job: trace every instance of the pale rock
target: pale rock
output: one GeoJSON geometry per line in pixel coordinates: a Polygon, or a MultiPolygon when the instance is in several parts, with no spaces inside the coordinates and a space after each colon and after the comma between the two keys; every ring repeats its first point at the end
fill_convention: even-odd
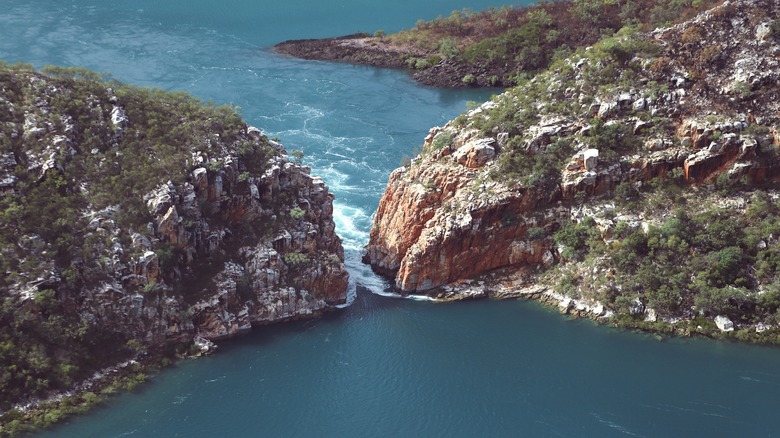
{"type": "Polygon", "coordinates": [[[263,133],[262,132],[259,128],[252,126],[247,126],[246,133],[255,139],[255,140],[259,140],[263,137],[263,133]]]}
{"type": "Polygon", "coordinates": [[[656,322],[658,318],[656,310],[651,308],[647,308],[645,312],[646,316],[644,320],[646,322],[656,322]]]}
{"type": "Polygon", "coordinates": [[[453,154],[453,158],[460,164],[469,169],[475,169],[483,166],[495,157],[496,153],[493,145],[496,140],[488,138],[482,138],[470,141],[456,150],[453,154]]]}
{"type": "Polygon", "coordinates": [[[584,164],[586,171],[594,171],[598,165],[598,159],[599,153],[598,149],[588,149],[583,152],[583,158],[584,164]]]}
{"type": "Polygon", "coordinates": [[[547,268],[551,268],[555,261],[555,260],[554,256],[551,251],[548,250],[544,252],[542,261],[543,265],[547,268]]]}
{"type": "Polygon", "coordinates": [[[198,167],[192,171],[192,174],[195,188],[198,193],[206,193],[208,188],[208,184],[207,169],[202,167],[198,167]]]}
{"type": "Polygon", "coordinates": [[[734,330],[734,325],[732,321],[727,317],[722,315],[715,316],[715,323],[719,330],[723,332],[730,332],[734,330]]]}
{"type": "Polygon", "coordinates": [[[123,108],[119,106],[113,106],[110,116],[111,116],[111,121],[114,127],[115,131],[120,132],[126,127],[129,121],[123,108]]]}
{"type": "Polygon", "coordinates": [[[218,348],[216,344],[209,340],[200,336],[196,336],[193,340],[193,345],[198,351],[198,355],[207,355],[215,352],[218,348]]]}
{"type": "Polygon", "coordinates": [[[561,312],[564,313],[568,313],[575,306],[574,301],[570,298],[564,298],[559,302],[558,306],[561,312]]]}
{"type": "Polygon", "coordinates": [[[634,125],[634,133],[635,135],[639,134],[645,129],[653,126],[653,122],[649,121],[637,120],[634,125]]]}
{"type": "Polygon", "coordinates": [[[597,116],[602,119],[616,112],[618,108],[618,102],[602,102],[598,108],[597,116]]]}
{"type": "Polygon", "coordinates": [[[763,22],[759,24],[756,28],[755,35],[756,39],[762,41],[767,40],[771,33],[771,21],[766,21],[768,22],[763,22]]]}

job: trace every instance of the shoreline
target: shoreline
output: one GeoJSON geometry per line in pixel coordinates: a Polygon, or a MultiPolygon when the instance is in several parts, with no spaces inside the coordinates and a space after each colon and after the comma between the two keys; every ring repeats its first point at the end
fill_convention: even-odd
{"type": "Polygon", "coordinates": [[[542,282],[537,282],[526,272],[521,271],[518,275],[498,275],[490,273],[477,279],[472,279],[434,289],[437,293],[433,295],[407,294],[399,297],[418,301],[420,296],[429,297],[425,300],[440,303],[480,299],[537,301],[546,307],[557,310],[561,315],[577,319],[583,318],[592,320],[598,324],[629,331],[654,335],[659,341],[666,337],[691,338],[697,337],[720,341],[780,347],[780,327],[762,324],[739,324],[735,321],[732,328],[726,330],[719,328],[715,321],[702,317],[688,318],[680,316],[671,318],[657,316],[655,311],[649,308],[633,314],[616,313],[600,303],[570,297],[554,291],[552,287],[542,282]]]}
{"type": "MultiPolygon", "coordinates": [[[[105,403],[120,395],[152,380],[161,370],[176,365],[179,361],[192,360],[216,353],[220,347],[210,340],[197,336],[191,342],[173,341],[156,346],[150,350],[141,351],[134,356],[120,363],[98,370],[90,377],[75,384],[68,390],[52,393],[41,399],[30,399],[21,401],[4,411],[0,411],[0,436],[17,436],[51,428],[74,416],[89,414],[92,409],[105,403]]],[[[221,340],[234,339],[250,333],[259,327],[320,318],[326,314],[337,311],[344,307],[332,306],[309,314],[294,315],[276,321],[256,324],[251,329],[221,340]]]]}
{"type": "Polygon", "coordinates": [[[300,59],[363,65],[381,68],[400,69],[409,73],[413,80],[424,86],[449,89],[464,88],[496,88],[507,84],[492,82],[488,79],[496,73],[482,67],[453,62],[442,58],[434,52],[428,52],[408,46],[393,44],[387,38],[372,36],[365,32],[337,37],[317,39],[286,40],[273,46],[271,50],[275,53],[300,59]],[[430,65],[423,69],[410,68],[409,60],[425,59],[430,65]],[[467,84],[462,80],[467,74],[476,77],[475,81],[467,84]]]}

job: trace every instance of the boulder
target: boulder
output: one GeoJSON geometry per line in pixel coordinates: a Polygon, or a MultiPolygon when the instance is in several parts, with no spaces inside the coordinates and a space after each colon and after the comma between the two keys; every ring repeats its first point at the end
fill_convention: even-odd
{"type": "Polygon", "coordinates": [[[716,325],[721,332],[730,332],[734,330],[734,325],[732,321],[727,317],[722,315],[717,315],[714,320],[716,325]]]}
{"type": "Polygon", "coordinates": [[[494,146],[495,140],[488,138],[479,138],[481,139],[472,140],[468,142],[454,152],[453,156],[458,163],[470,169],[475,169],[483,166],[495,157],[496,153],[494,146]]]}
{"type": "Polygon", "coordinates": [[[598,149],[588,149],[583,152],[583,160],[586,171],[594,171],[598,165],[598,159],[599,153],[598,149]]]}

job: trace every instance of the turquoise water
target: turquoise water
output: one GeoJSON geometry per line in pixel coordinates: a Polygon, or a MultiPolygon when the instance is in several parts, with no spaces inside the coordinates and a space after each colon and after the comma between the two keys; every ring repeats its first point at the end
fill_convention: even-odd
{"type": "Polygon", "coordinates": [[[246,337],[223,343],[219,354],[167,369],[138,391],[122,395],[104,407],[42,435],[59,437],[362,436],[768,436],[780,432],[780,349],[688,340],[656,341],[653,337],[616,331],[584,321],[571,321],[533,303],[480,301],[446,304],[407,301],[379,296],[387,284],[359,263],[359,249],[365,244],[372,214],[391,170],[420,143],[430,127],[443,124],[465,109],[466,101],[484,99],[490,92],[434,90],[417,86],[403,72],[289,59],[273,55],[267,47],[284,39],[328,36],[381,29],[391,32],[464,6],[477,9],[498,5],[481,0],[332,1],[291,0],[283,2],[237,1],[38,1],[25,3],[0,0],[0,60],[79,66],[111,72],[119,79],[130,83],[191,92],[205,100],[239,105],[245,118],[294,149],[302,149],[315,173],[324,176],[336,195],[336,225],[345,241],[355,303],[320,320],[261,328],[246,337]]]}

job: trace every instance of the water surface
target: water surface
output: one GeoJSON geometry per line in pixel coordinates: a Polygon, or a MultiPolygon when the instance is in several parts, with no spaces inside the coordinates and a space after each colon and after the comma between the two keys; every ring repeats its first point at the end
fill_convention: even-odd
{"type": "Polygon", "coordinates": [[[462,7],[477,9],[500,5],[484,0],[362,0],[264,2],[245,0],[90,1],[86,0],[21,2],[0,0],[0,60],[78,66],[109,72],[127,83],[188,91],[205,100],[238,105],[246,120],[305,154],[304,162],[325,178],[335,195],[337,231],[344,239],[356,303],[320,320],[260,328],[248,336],[222,344],[220,354],[168,368],[138,391],[122,395],[90,415],[74,419],[43,436],[74,437],[349,436],[770,436],[780,429],[778,387],[780,383],[780,350],[705,341],[678,340],[659,342],[648,336],[616,331],[584,321],[571,321],[533,303],[483,301],[443,304],[406,301],[377,296],[387,284],[359,263],[360,248],[366,243],[370,221],[391,170],[418,147],[430,127],[443,124],[465,109],[467,100],[484,100],[491,91],[451,91],[417,87],[404,72],[283,58],[271,53],[268,47],[285,39],[321,37],[382,29],[391,32],[462,7]]]}

